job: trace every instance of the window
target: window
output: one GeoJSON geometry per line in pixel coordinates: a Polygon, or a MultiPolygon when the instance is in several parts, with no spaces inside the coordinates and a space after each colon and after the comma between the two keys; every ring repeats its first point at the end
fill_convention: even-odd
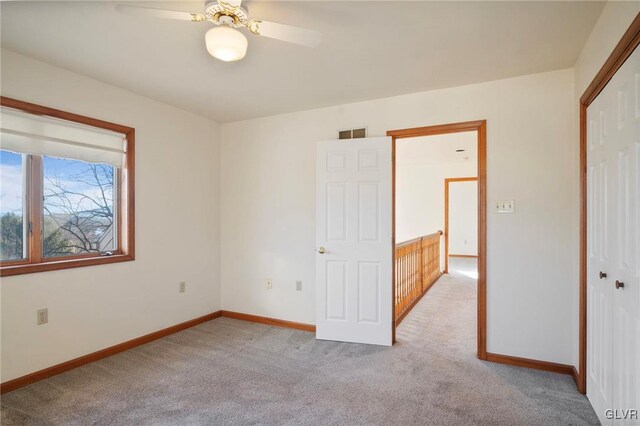
{"type": "Polygon", "coordinates": [[[25,156],[2,150],[0,154],[0,214],[0,253],[2,261],[14,261],[24,259],[26,255],[25,234],[27,221],[24,216],[26,212],[25,205],[25,156]]]}
{"type": "Polygon", "coordinates": [[[3,276],[133,260],[134,256],[133,186],[134,148],[134,129],[6,98],[1,97],[0,148],[0,271],[3,276]]]}

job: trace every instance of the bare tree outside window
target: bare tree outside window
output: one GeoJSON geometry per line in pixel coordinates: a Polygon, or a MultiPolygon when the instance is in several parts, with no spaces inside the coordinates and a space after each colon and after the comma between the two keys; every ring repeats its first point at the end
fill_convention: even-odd
{"type": "MultiPolygon", "coordinates": [[[[114,207],[114,179],[116,167],[106,164],[96,164],[44,156],[43,160],[44,168],[44,188],[42,220],[43,224],[43,237],[42,241],[44,257],[58,257],[78,254],[111,251],[117,247],[114,207]]],[[[25,220],[23,216],[24,182],[23,155],[2,151],[0,162],[2,177],[0,205],[0,251],[2,261],[22,259],[24,255],[25,220]]]]}
{"type": "Polygon", "coordinates": [[[44,178],[43,253],[45,257],[57,257],[70,255],[114,250],[116,246],[116,236],[114,208],[114,185],[115,167],[105,164],[94,164],[78,161],[44,157],[44,178]]]}

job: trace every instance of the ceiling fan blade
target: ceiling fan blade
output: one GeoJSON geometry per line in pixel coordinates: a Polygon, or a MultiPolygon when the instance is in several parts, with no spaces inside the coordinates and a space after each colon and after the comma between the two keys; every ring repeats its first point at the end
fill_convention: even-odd
{"type": "Polygon", "coordinates": [[[134,16],[150,17],[167,19],[184,20],[196,22],[202,22],[206,21],[206,16],[202,14],[179,11],[160,9],[118,4],[115,9],[122,13],[134,16]]]}
{"type": "Polygon", "coordinates": [[[308,47],[316,47],[322,42],[322,35],[317,31],[268,21],[256,20],[252,20],[247,25],[248,29],[254,34],[275,39],[300,45],[308,47]]]}

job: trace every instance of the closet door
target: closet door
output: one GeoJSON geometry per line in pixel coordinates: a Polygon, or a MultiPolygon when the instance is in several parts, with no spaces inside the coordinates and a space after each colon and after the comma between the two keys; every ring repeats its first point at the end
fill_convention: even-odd
{"type": "Polygon", "coordinates": [[[587,395],[597,414],[603,424],[638,424],[638,417],[631,410],[640,408],[640,172],[640,50],[635,50],[587,110],[587,167],[588,213],[587,328],[587,395]]]}
{"type": "Polygon", "coordinates": [[[611,112],[610,132],[607,136],[610,141],[609,147],[615,170],[612,192],[615,205],[612,210],[616,215],[615,220],[613,257],[615,261],[611,263],[611,280],[613,313],[613,406],[615,417],[619,418],[616,424],[639,424],[640,420],[625,414],[628,409],[640,409],[640,249],[640,173],[640,49],[636,49],[608,84],[608,108],[611,112]]]}
{"type": "Polygon", "coordinates": [[[610,184],[615,168],[610,157],[610,148],[609,129],[611,121],[609,105],[611,96],[603,91],[592,103],[587,110],[587,198],[588,202],[587,223],[587,355],[587,395],[602,424],[609,424],[604,411],[612,407],[612,348],[612,292],[610,266],[612,259],[612,245],[611,230],[613,225],[612,198],[610,191],[610,184]]]}

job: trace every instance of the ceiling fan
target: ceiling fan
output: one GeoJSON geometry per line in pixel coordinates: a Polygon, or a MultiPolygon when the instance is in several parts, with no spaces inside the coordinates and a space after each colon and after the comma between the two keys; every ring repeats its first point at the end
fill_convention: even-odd
{"type": "Polygon", "coordinates": [[[313,30],[256,19],[249,19],[247,8],[241,5],[241,0],[206,0],[204,13],[197,13],[151,8],[121,4],[115,6],[118,11],[129,15],[192,21],[198,23],[209,22],[217,25],[206,33],[205,39],[207,51],[214,57],[227,62],[241,60],[246,54],[248,41],[244,34],[237,29],[243,27],[253,34],[275,39],[308,47],[317,47],[321,42],[321,34],[313,30]]]}

